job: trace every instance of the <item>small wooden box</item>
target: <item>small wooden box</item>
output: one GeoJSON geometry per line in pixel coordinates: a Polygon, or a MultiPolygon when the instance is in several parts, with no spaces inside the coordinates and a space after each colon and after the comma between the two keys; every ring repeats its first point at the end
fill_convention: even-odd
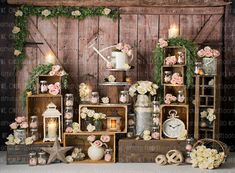
{"type": "Polygon", "coordinates": [[[176,97],[178,96],[178,92],[180,91],[184,91],[183,92],[185,99],[186,100],[182,103],[180,103],[176,102],[179,104],[186,104],[188,101],[188,96],[187,98],[188,93],[187,92],[186,85],[179,85],[165,84],[164,87],[164,96],[165,98],[166,94],[171,94],[176,97]]]}
{"type": "MultiPolygon", "coordinates": [[[[164,56],[165,58],[169,56],[176,56],[177,60],[179,55],[178,52],[182,52],[184,57],[184,63],[180,65],[186,65],[186,49],[184,47],[178,46],[169,46],[163,49],[165,49],[165,54],[164,56]]],[[[180,64],[175,64],[178,65],[180,64]]],[[[165,65],[165,62],[164,63],[165,65]]]]}
{"type": "MultiPolygon", "coordinates": [[[[42,117],[43,112],[47,109],[47,105],[51,102],[55,104],[60,112],[63,113],[63,96],[61,95],[56,95],[56,96],[48,94],[38,94],[40,95],[36,95],[28,96],[27,99],[26,103],[27,113],[27,117],[28,123],[30,123],[31,119],[30,117],[36,115],[38,118],[38,125],[39,141],[43,139],[43,115],[42,117]]],[[[61,117],[61,132],[63,132],[63,121],[63,117],[61,117]]]]}
{"type": "MultiPolygon", "coordinates": [[[[47,85],[54,84],[57,82],[61,83],[59,84],[62,85],[62,80],[61,76],[55,76],[45,75],[41,75],[38,77],[37,88],[37,94],[41,94],[40,89],[40,81],[47,81],[47,85]]],[[[60,95],[61,93],[62,87],[61,85],[61,89],[59,93],[60,95]]]]}
{"type": "Polygon", "coordinates": [[[121,139],[118,144],[119,144],[118,150],[119,148],[118,157],[118,162],[125,163],[144,163],[155,162],[156,155],[163,154],[165,155],[169,150],[175,149],[180,150],[184,155],[185,147],[185,141],[179,141],[175,140],[171,141],[163,140],[152,140],[148,141],[131,139],[121,139]]]}
{"type": "Polygon", "coordinates": [[[7,164],[28,164],[29,152],[31,151],[38,152],[40,151],[42,147],[50,147],[54,144],[52,143],[39,143],[41,144],[24,145],[8,145],[7,148],[7,164]]]}
{"type": "Polygon", "coordinates": [[[162,69],[161,71],[162,75],[161,75],[162,77],[161,82],[162,80],[162,85],[165,84],[172,84],[170,83],[165,83],[164,79],[165,75],[165,71],[171,71],[173,76],[174,73],[179,73],[180,76],[183,77],[183,82],[182,86],[185,82],[185,74],[184,69],[185,71],[184,67],[186,66],[180,65],[174,65],[170,66],[164,65],[163,67],[162,65],[162,69]]]}
{"type": "MultiPolygon", "coordinates": [[[[86,107],[89,109],[91,109],[98,113],[103,113],[107,115],[105,116],[111,116],[113,112],[113,111],[117,111],[118,115],[121,116],[121,122],[122,120],[121,126],[121,130],[116,132],[116,133],[125,133],[127,132],[127,119],[128,107],[127,105],[115,104],[101,104],[99,105],[79,105],[79,115],[78,119],[79,119],[80,130],[84,132],[88,132],[87,131],[85,123],[85,120],[82,119],[80,115],[81,113],[81,109],[85,107],[86,107]]],[[[102,132],[107,132],[107,120],[103,120],[103,128],[102,132]]],[[[115,133],[115,132],[111,131],[114,133],[115,133]]]]}
{"type": "Polygon", "coordinates": [[[64,147],[68,146],[72,146],[80,148],[82,148],[82,152],[86,155],[85,160],[81,161],[77,161],[76,163],[115,163],[116,159],[116,141],[115,134],[106,132],[105,133],[101,132],[102,133],[99,132],[95,133],[64,133],[63,143],[64,147]],[[108,135],[111,137],[110,142],[107,143],[107,144],[112,150],[112,161],[108,162],[104,160],[94,161],[93,161],[89,158],[87,152],[88,152],[88,148],[92,145],[87,141],[87,137],[92,135],[96,136],[99,138],[103,135],[108,135]]]}
{"type": "Polygon", "coordinates": [[[189,122],[189,106],[187,105],[161,105],[160,123],[161,127],[160,128],[160,139],[175,140],[177,139],[173,139],[166,137],[163,133],[162,124],[168,119],[169,115],[169,111],[172,110],[176,110],[177,112],[177,116],[179,116],[178,119],[182,120],[184,122],[186,130],[188,130],[189,122]]]}

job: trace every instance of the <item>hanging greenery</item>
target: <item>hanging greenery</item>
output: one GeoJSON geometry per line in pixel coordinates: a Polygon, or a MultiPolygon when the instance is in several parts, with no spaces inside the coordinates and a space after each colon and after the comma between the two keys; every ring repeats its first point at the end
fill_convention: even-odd
{"type": "Polygon", "coordinates": [[[27,20],[29,16],[37,16],[46,19],[54,17],[63,16],[69,18],[71,18],[81,20],[87,18],[85,17],[100,16],[106,16],[110,18],[115,19],[119,16],[118,9],[114,8],[98,7],[94,7],[90,8],[86,7],[66,7],[62,6],[58,7],[45,7],[25,6],[21,6],[16,12],[15,14],[16,18],[16,24],[12,31],[14,35],[15,33],[15,49],[14,54],[16,57],[16,66],[19,71],[22,67],[23,63],[26,58],[25,50],[24,49],[26,41],[26,38],[28,34],[27,27],[27,20]]]}
{"type": "MultiPolygon", "coordinates": [[[[26,98],[28,94],[28,93],[35,92],[36,92],[36,86],[38,78],[41,75],[47,75],[52,69],[53,65],[51,64],[40,64],[40,65],[33,69],[32,73],[31,73],[30,77],[27,81],[26,86],[26,88],[22,94],[21,103],[22,101],[22,107],[23,111],[26,105],[26,98]]],[[[68,85],[68,74],[66,74],[62,76],[62,89],[67,89],[68,85]]]]}
{"type": "MultiPolygon", "coordinates": [[[[186,84],[188,88],[192,87],[193,83],[194,70],[194,66],[196,59],[197,55],[198,47],[196,44],[191,41],[181,38],[177,37],[179,38],[172,38],[167,41],[162,40],[164,39],[159,40],[159,42],[155,50],[154,51],[154,63],[155,67],[154,76],[155,83],[161,86],[161,68],[164,62],[164,59],[165,51],[164,47],[169,46],[180,46],[185,48],[186,50],[186,77],[185,75],[186,84]]],[[[160,92],[162,89],[162,87],[160,87],[160,92]]]]}

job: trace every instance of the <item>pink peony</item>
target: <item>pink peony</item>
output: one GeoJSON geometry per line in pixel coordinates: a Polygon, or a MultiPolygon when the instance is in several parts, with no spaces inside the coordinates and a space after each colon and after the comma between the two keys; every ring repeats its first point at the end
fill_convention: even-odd
{"type": "Polygon", "coordinates": [[[55,88],[51,89],[49,89],[49,93],[53,95],[58,95],[59,94],[59,90],[55,88]]]}
{"type": "Polygon", "coordinates": [[[94,142],[96,138],[96,136],[92,135],[90,136],[88,136],[87,139],[89,142],[94,142]]]}
{"type": "Polygon", "coordinates": [[[65,131],[67,133],[72,133],[73,132],[73,128],[71,127],[67,127],[65,131]]]}
{"type": "Polygon", "coordinates": [[[61,68],[60,65],[56,65],[52,66],[52,71],[56,72],[55,73],[60,71],[61,68]]]}
{"type": "Polygon", "coordinates": [[[220,52],[217,50],[213,49],[213,57],[215,57],[215,58],[219,56],[220,56],[220,52]]]}
{"type": "Polygon", "coordinates": [[[112,158],[111,154],[105,154],[104,160],[108,162],[110,162],[112,158]]]}
{"type": "Polygon", "coordinates": [[[165,62],[166,65],[173,65],[177,63],[177,58],[174,56],[168,56],[170,57],[166,57],[165,62]]]}
{"type": "Polygon", "coordinates": [[[17,129],[18,125],[15,121],[14,123],[10,124],[10,128],[14,130],[17,129]]]}
{"type": "Polygon", "coordinates": [[[51,76],[55,76],[55,72],[54,71],[50,71],[49,74],[51,76]]]}
{"type": "Polygon", "coordinates": [[[121,50],[123,49],[123,43],[119,43],[116,45],[116,49],[121,50]]]}
{"type": "Polygon", "coordinates": [[[102,135],[100,139],[101,139],[102,142],[106,142],[106,143],[110,141],[110,136],[106,135],[102,135]]]}
{"type": "Polygon", "coordinates": [[[183,77],[181,77],[179,73],[175,73],[172,75],[171,84],[177,84],[182,85],[183,83],[183,77]]]}
{"type": "Polygon", "coordinates": [[[28,128],[28,123],[27,122],[23,122],[20,124],[20,128],[25,128],[23,129],[28,128]]]}
{"type": "Polygon", "coordinates": [[[26,120],[24,116],[19,116],[15,118],[16,123],[20,124],[21,123],[25,121],[26,120]]]}
{"type": "Polygon", "coordinates": [[[101,147],[103,144],[100,140],[96,140],[93,144],[97,147],[101,147]]]}

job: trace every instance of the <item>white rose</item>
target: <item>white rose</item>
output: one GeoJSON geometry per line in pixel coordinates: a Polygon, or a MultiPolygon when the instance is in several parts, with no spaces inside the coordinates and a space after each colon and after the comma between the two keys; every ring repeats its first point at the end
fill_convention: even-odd
{"type": "Polygon", "coordinates": [[[157,90],[154,89],[150,90],[150,94],[153,96],[154,95],[156,95],[156,91],[157,90]]]}
{"type": "Polygon", "coordinates": [[[103,12],[102,13],[102,14],[107,15],[109,15],[111,11],[112,10],[108,8],[104,8],[103,12]]]}
{"type": "Polygon", "coordinates": [[[9,142],[14,142],[14,137],[11,133],[7,138],[9,142]]]}
{"type": "Polygon", "coordinates": [[[84,113],[87,113],[88,109],[87,107],[84,107],[84,109],[83,107],[81,111],[84,113]]]}
{"type": "Polygon", "coordinates": [[[18,144],[22,141],[18,138],[14,138],[14,142],[17,144],[18,144]]]}
{"type": "Polygon", "coordinates": [[[145,135],[144,134],[143,139],[147,141],[152,139],[150,135],[145,135]]]}
{"type": "Polygon", "coordinates": [[[94,126],[91,124],[90,123],[87,127],[88,132],[93,132],[95,130],[95,126],[94,126]]]}
{"type": "Polygon", "coordinates": [[[23,12],[21,10],[17,10],[15,13],[15,15],[16,17],[23,16],[23,12]]]}
{"type": "Polygon", "coordinates": [[[101,99],[104,104],[108,104],[109,102],[109,98],[108,97],[104,97],[101,99]]]}
{"type": "Polygon", "coordinates": [[[112,75],[109,75],[108,77],[108,81],[111,82],[115,82],[116,78],[112,75]]]}
{"type": "Polygon", "coordinates": [[[146,135],[144,136],[150,135],[151,132],[148,130],[144,130],[143,134],[146,135]]]}
{"type": "Polygon", "coordinates": [[[51,11],[46,9],[47,10],[43,10],[41,13],[42,15],[46,17],[50,15],[51,13],[51,11]]]}
{"type": "Polygon", "coordinates": [[[28,145],[32,144],[34,141],[32,137],[27,137],[25,140],[25,144],[28,145]]]}
{"type": "Polygon", "coordinates": [[[99,113],[95,113],[94,115],[94,119],[96,119],[96,120],[101,118],[99,113]]]}
{"type": "Polygon", "coordinates": [[[214,114],[214,109],[210,108],[207,109],[208,114],[214,114]]]}
{"type": "Polygon", "coordinates": [[[16,34],[20,32],[21,30],[19,27],[15,26],[14,27],[12,31],[12,33],[16,34]]]}
{"type": "Polygon", "coordinates": [[[146,88],[144,88],[140,86],[138,86],[137,89],[138,93],[142,95],[146,94],[147,92],[146,88]]]}
{"type": "Polygon", "coordinates": [[[88,117],[90,117],[90,118],[94,116],[95,112],[94,110],[89,110],[87,113],[88,117]]]}
{"type": "Polygon", "coordinates": [[[106,114],[100,113],[101,120],[102,119],[106,119],[106,114]]]}
{"type": "Polygon", "coordinates": [[[152,86],[153,88],[158,89],[159,88],[157,84],[152,84],[152,86]]]}
{"type": "Polygon", "coordinates": [[[86,119],[86,115],[87,117],[86,113],[81,113],[81,117],[82,119],[86,119]]]}
{"type": "Polygon", "coordinates": [[[19,56],[21,53],[21,51],[15,49],[14,54],[15,56],[19,56]]]}
{"type": "Polygon", "coordinates": [[[208,113],[206,112],[208,111],[204,111],[200,113],[201,117],[202,118],[206,118],[208,113]]]}
{"type": "Polygon", "coordinates": [[[73,160],[72,156],[66,156],[66,160],[68,163],[72,163],[73,161],[73,160]]]}
{"type": "Polygon", "coordinates": [[[128,70],[132,67],[128,64],[124,64],[124,69],[126,70],[128,70]]]}
{"type": "Polygon", "coordinates": [[[76,11],[72,11],[71,14],[71,15],[76,16],[80,16],[81,14],[82,13],[78,10],[74,10],[76,11]]]}

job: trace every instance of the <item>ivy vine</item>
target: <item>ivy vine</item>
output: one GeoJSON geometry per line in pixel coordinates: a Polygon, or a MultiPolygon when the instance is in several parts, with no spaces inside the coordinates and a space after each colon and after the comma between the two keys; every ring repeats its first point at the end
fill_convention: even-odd
{"type": "MultiPolygon", "coordinates": [[[[41,75],[47,75],[52,69],[53,64],[41,64],[34,68],[33,70],[28,80],[27,79],[26,87],[23,93],[22,94],[21,98],[22,106],[23,111],[26,105],[26,98],[28,94],[28,92],[36,92],[36,86],[38,78],[41,75]]],[[[67,89],[68,87],[68,74],[64,74],[66,75],[62,76],[62,85],[61,83],[62,89],[67,89]]]]}
{"type": "MultiPolygon", "coordinates": [[[[185,77],[187,88],[191,88],[193,84],[194,69],[194,65],[197,57],[198,46],[196,44],[189,40],[182,38],[176,37],[178,38],[170,38],[168,41],[168,46],[180,46],[185,48],[186,50],[186,73],[185,77]]],[[[154,57],[153,55],[155,68],[154,71],[154,79],[157,85],[158,84],[160,87],[160,94],[163,89],[163,88],[161,85],[161,68],[164,62],[165,49],[160,47],[158,44],[154,51],[154,57]]]]}
{"type": "Polygon", "coordinates": [[[16,24],[13,30],[15,29],[16,30],[12,32],[15,34],[15,51],[14,53],[17,58],[16,59],[16,66],[17,70],[21,69],[23,65],[23,63],[26,58],[25,50],[24,49],[28,33],[27,26],[27,20],[29,16],[36,16],[41,17],[44,19],[61,16],[81,20],[85,19],[86,17],[99,16],[106,16],[110,18],[114,19],[118,18],[119,14],[118,10],[117,8],[95,7],[90,8],[88,7],[66,7],[62,6],[56,7],[47,7],[25,6],[21,6],[15,14],[16,18],[16,24]]]}

